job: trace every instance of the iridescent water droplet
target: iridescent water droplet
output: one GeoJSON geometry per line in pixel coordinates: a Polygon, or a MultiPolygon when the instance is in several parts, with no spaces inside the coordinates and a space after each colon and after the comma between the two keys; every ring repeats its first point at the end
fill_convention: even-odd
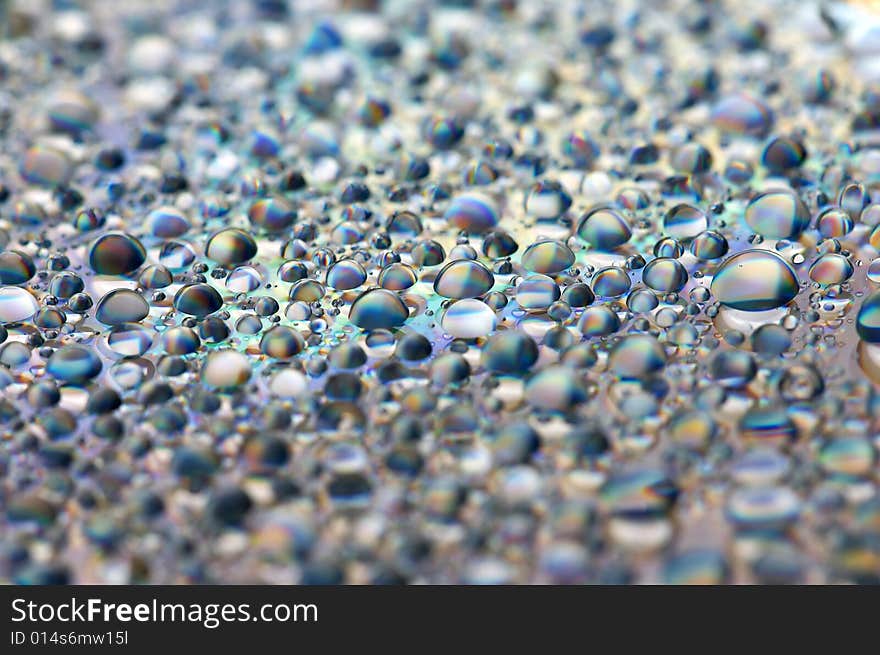
{"type": "Polygon", "coordinates": [[[393,292],[383,289],[370,289],[361,294],[352,304],[349,315],[349,320],[363,330],[388,329],[403,325],[409,317],[409,310],[400,298],[393,292]]]}
{"type": "Polygon", "coordinates": [[[796,297],[799,287],[795,273],[783,259],[770,251],[762,250],[746,250],[727,259],[716,272],[710,287],[711,292],[717,301],[734,309],[746,311],[763,311],[783,306],[796,297]]]}
{"type": "Polygon", "coordinates": [[[582,215],[577,225],[576,234],[595,248],[603,250],[612,250],[626,243],[631,239],[632,233],[628,223],[617,211],[608,207],[597,207],[582,215]]]}
{"type": "Polygon", "coordinates": [[[474,299],[463,299],[457,301],[448,307],[444,312],[441,320],[441,324],[445,332],[456,338],[473,339],[486,336],[495,330],[497,319],[494,311],[482,301],[474,299]]]}
{"type": "Polygon", "coordinates": [[[116,289],[105,295],[99,302],[97,306],[95,316],[97,320],[106,325],[114,326],[126,323],[137,323],[149,314],[149,305],[139,293],[125,289],[116,289]]]}
{"type": "Polygon", "coordinates": [[[125,275],[138,269],[146,259],[146,252],[141,242],[131,235],[119,232],[112,232],[101,236],[91,245],[89,252],[89,265],[95,273],[109,275],[125,275]]]}
{"type": "Polygon", "coordinates": [[[180,312],[201,318],[218,311],[223,305],[222,297],[212,286],[202,283],[184,286],[174,296],[174,307],[180,312]]]}
{"type": "Polygon", "coordinates": [[[28,320],[36,313],[39,308],[39,304],[34,296],[25,289],[17,287],[4,286],[0,288],[0,322],[5,323],[15,323],[28,320]]]}
{"type": "Polygon", "coordinates": [[[750,201],[745,211],[745,222],[758,234],[769,239],[790,239],[795,238],[803,232],[809,224],[810,216],[808,209],[797,195],[790,191],[767,191],[756,196],[750,201]]]}
{"type": "Polygon", "coordinates": [[[440,270],[434,281],[434,291],[443,297],[458,299],[479,297],[488,292],[494,284],[494,277],[491,271],[482,264],[476,261],[466,260],[459,260],[448,263],[440,270]]]}
{"type": "Polygon", "coordinates": [[[499,221],[498,212],[494,202],[486,196],[479,194],[467,194],[455,198],[449,205],[444,214],[444,219],[457,228],[473,234],[478,234],[486,232],[495,227],[499,221]]]}
{"type": "Polygon", "coordinates": [[[653,290],[663,292],[676,292],[681,290],[688,281],[687,271],[683,265],[675,259],[669,258],[657,258],[648,263],[643,270],[642,275],[643,282],[653,290]]]}
{"type": "Polygon", "coordinates": [[[522,264],[527,270],[544,274],[553,274],[569,268],[575,262],[575,255],[568,246],[561,242],[554,240],[543,240],[534,243],[528,247],[522,256],[522,264]]]}
{"type": "Polygon", "coordinates": [[[670,209],[665,215],[663,221],[663,229],[666,234],[678,240],[685,241],[693,238],[708,229],[708,219],[705,213],[698,208],[687,204],[679,204],[670,209]]]}
{"type": "Polygon", "coordinates": [[[227,228],[219,231],[210,237],[206,245],[205,254],[211,259],[223,265],[235,265],[245,263],[253,258],[257,253],[257,245],[252,236],[237,228],[227,228]]]}
{"type": "Polygon", "coordinates": [[[856,318],[856,329],[860,338],[865,341],[871,343],[880,343],[880,292],[875,292],[863,300],[856,318]]]}

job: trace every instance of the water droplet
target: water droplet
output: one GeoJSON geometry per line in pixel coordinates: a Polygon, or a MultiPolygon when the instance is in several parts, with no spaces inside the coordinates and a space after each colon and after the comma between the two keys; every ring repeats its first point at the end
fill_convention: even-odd
{"type": "Polygon", "coordinates": [[[95,273],[109,275],[126,275],[138,269],[146,259],[146,252],[141,242],[131,235],[119,232],[112,232],[99,237],[91,246],[89,253],[89,265],[95,273]]]}
{"type": "Polygon", "coordinates": [[[32,294],[22,288],[5,286],[0,288],[0,320],[4,323],[15,323],[28,320],[36,313],[39,308],[39,304],[32,294]]]}
{"type": "Polygon", "coordinates": [[[880,292],[875,292],[864,299],[857,315],[856,320],[856,329],[860,338],[865,341],[871,343],[880,343],[880,292]]]}
{"type": "Polygon", "coordinates": [[[205,254],[211,259],[223,265],[235,265],[245,263],[252,259],[257,253],[257,244],[250,235],[237,228],[227,228],[220,231],[211,236],[206,245],[205,254]]]}
{"type": "Polygon", "coordinates": [[[577,235],[595,248],[602,250],[612,250],[628,242],[632,235],[631,229],[625,219],[616,211],[607,207],[598,207],[587,212],[580,218],[576,231],[577,235]]]}
{"type": "Polygon", "coordinates": [[[531,275],[523,280],[516,288],[516,302],[524,309],[528,311],[544,311],[554,302],[560,298],[560,290],[552,278],[542,275],[531,275]]]}
{"type": "Polygon", "coordinates": [[[774,121],[773,112],[759,100],[744,94],[723,97],[715,106],[712,111],[711,120],[722,131],[760,137],[765,136],[772,126],[774,121]]]}
{"type": "Polygon", "coordinates": [[[46,371],[56,379],[74,385],[83,385],[99,375],[103,367],[101,361],[93,351],[86,347],[78,345],[67,345],[54,352],[46,364],[46,371]]]}
{"type": "Polygon", "coordinates": [[[219,391],[232,391],[247,383],[251,375],[251,364],[246,356],[234,350],[220,350],[209,353],[201,370],[201,381],[206,385],[219,391]]]}
{"type": "Polygon", "coordinates": [[[755,196],[749,203],[745,211],[745,222],[757,233],[764,237],[774,239],[790,239],[795,238],[803,232],[809,224],[810,216],[808,209],[795,193],[788,191],[768,191],[755,196]]]}
{"type": "Polygon", "coordinates": [[[434,291],[444,297],[457,299],[481,297],[490,290],[494,284],[494,276],[484,265],[476,261],[464,260],[457,260],[449,263],[442,268],[434,280],[434,291]]]}
{"type": "Polygon", "coordinates": [[[543,240],[534,243],[527,248],[522,257],[522,264],[528,270],[538,273],[551,274],[562,271],[570,267],[575,261],[575,255],[568,246],[558,241],[552,240],[543,240]]]}
{"type": "Polygon", "coordinates": [[[643,270],[642,275],[643,282],[653,290],[663,292],[676,292],[681,290],[688,281],[688,275],[684,266],[675,259],[669,258],[657,258],[648,263],[643,270]]]}
{"type": "Polygon", "coordinates": [[[631,283],[629,276],[626,271],[615,266],[600,269],[595,274],[591,282],[591,286],[595,294],[600,297],[607,298],[615,298],[623,295],[630,289],[631,283]]]}
{"type": "Polygon", "coordinates": [[[685,241],[697,236],[708,228],[708,219],[704,212],[698,208],[687,204],[679,204],[669,210],[665,215],[663,221],[663,229],[666,234],[678,240],[685,241]]]}
{"type": "Polygon", "coordinates": [[[342,259],[335,263],[327,270],[326,281],[328,287],[338,290],[349,290],[354,289],[364,284],[367,278],[367,274],[362,265],[353,259],[342,259]]]}
{"type": "Polygon", "coordinates": [[[499,218],[495,203],[489,197],[479,194],[467,194],[455,198],[449,205],[444,214],[444,219],[457,228],[473,234],[478,234],[486,232],[497,226],[499,218]]]}
{"type": "Polygon", "coordinates": [[[349,320],[363,330],[388,329],[403,325],[410,315],[408,309],[401,299],[393,292],[383,289],[370,289],[361,294],[353,303],[350,310],[349,320]]]}
{"type": "Polygon", "coordinates": [[[495,330],[497,320],[494,311],[483,302],[475,299],[463,299],[455,302],[444,311],[441,321],[442,328],[450,335],[456,338],[473,339],[486,336],[495,330]]]}
{"type": "Polygon", "coordinates": [[[286,326],[276,325],[269,329],[264,335],[260,343],[260,348],[262,352],[270,357],[278,359],[289,359],[301,352],[305,347],[305,341],[302,335],[296,330],[286,326]]]}
{"type": "Polygon", "coordinates": [[[747,250],[731,257],[724,262],[715,274],[710,287],[711,292],[718,302],[734,309],[746,311],[763,311],[783,306],[796,297],[799,287],[794,271],[781,257],[769,251],[761,250],[747,250]]]}
{"type": "Polygon", "coordinates": [[[642,378],[662,370],[666,362],[666,355],[657,339],[648,335],[630,335],[623,338],[611,351],[609,355],[609,369],[615,374],[623,378],[642,378]]]}
{"type": "Polygon", "coordinates": [[[114,326],[126,323],[136,323],[146,317],[149,313],[149,305],[139,293],[125,289],[116,289],[105,295],[98,303],[95,316],[97,320],[106,325],[114,326]]]}
{"type": "Polygon", "coordinates": [[[201,318],[218,311],[223,305],[222,297],[213,287],[207,284],[200,283],[184,286],[178,291],[174,298],[174,307],[182,313],[201,318]]]}

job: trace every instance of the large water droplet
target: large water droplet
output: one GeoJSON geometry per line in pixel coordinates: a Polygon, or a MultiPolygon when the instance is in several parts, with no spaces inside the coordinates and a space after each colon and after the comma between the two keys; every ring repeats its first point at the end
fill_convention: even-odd
{"type": "Polygon", "coordinates": [[[792,268],[779,256],[767,250],[747,250],[731,257],[724,262],[715,274],[710,287],[712,293],[718,302],[734,309],[748,311],[763,311],[783,306],[796,297],[799,288],[796,276],[792,268]]]}
{"type": "Polygon", "coordinates": [[[494,279],[493,275],[486,266],[476,261],[466,260],[458,260],[449,263],[440,270],[434,281],[434,289],[437,294],[449,298],[461,299],[481,296],[488,292],[494,284],[494,279]]]}
{"type": "Polygon", "coordinates": [[[745,222],[758,234],[769,239],[788,239],[795,238],[805,230],[809,223],[810,217],[809,210],[794,192],[781,190],[761,193],[750,201],[745,210],[745,222]]]}
{"type": "Polygon", "coordinates": [[[349,320],[363,330],[388,329],[403,325],[409,316],[408,308],[400,298],[393,292],[383,289],[370,289],[361,294],[353,303],[350,310],[349,320]]]}

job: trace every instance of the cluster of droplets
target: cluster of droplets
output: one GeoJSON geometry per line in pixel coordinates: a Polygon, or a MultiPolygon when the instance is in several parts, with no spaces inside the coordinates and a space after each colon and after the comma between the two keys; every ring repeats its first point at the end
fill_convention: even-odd
{"type": "Polygon", "coordinates": [[[212,3],[204,7],[101,3],[37,14],[12,2],[0,58],[0,579],[15,582],[466,582],[864,582],[880,577],[880,138],[880,79],[875,60],[880,17],[804,7],[782,24],[780,4],[614,3],[614,8],[519,1],[472,8],[365,2],[343,11],[284,2],[212,3]]]}

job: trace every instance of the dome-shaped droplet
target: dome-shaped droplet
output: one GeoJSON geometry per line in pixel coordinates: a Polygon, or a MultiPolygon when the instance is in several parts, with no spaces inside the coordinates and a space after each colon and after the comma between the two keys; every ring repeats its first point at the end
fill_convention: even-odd
{"type": "Polygon", "coordinates": [[[258,200],[252,204],[248,211],[248,217],[252,225],[262,228],[269,232],[278,232],[289,228],[294,222],[296,218],[296,213],[291,203],[282,197],[271,197],[258,200]]]}
{"type": "Polygon", "coordinates": [[[777,173],[782,173],[790,169],[800,167],[807,155],[805,147],[800,141],[787,137],[774,137],[766,145],[761,157],[762,164],[772,172],[777,173]]]}
{"type": "Polygon", "coordinates": [[[777,405],[754,405],[740,418],[739,429],[742,437],[750,442],[766,444],[776,444],[783,445],[794,440],[797,436],[796,427],[785,406],[777,405]]]}
{"type": "Polygon", "coordinates": [[[753,97],[743,94],[738,94],[725,97],[718,102],[712,110],[711,119],[715,126],[726,132],[737,133],[760,137],[765,136],[772,126],[774,121],[773,113],[767,106],[753,97]]]}
{"type": "Polygon", "coordinates": [[[553,274],[568,269],[575,261],[575,255],[567,245],[557,240],[541,240],[530,245],[522,255],[522,264],[525,269],[538,273],[547,274],[553,274]]]}
{"type": "Polygon", "coordinates": [[[853,229],[854,225],[852,217],[845,211],[836,207],[830,207],[820,213],[817,222],[817,228],[822,236],[826,238],[840,238],[846,235],[853,229]]]}
{"type": "Polygon", "coordinates": [[[527,311],[544,311],[554,302],[559,299],[561,294],[558,286],[553,279],[546,275],[534,274],[522,280],[516,289],[516,299],[521,308],[527,311]]]}
{"type": "Polygon", "coordinates": [[[681,290],[688,281],[687,269],[676,259],[668,258],[657,258],[648,263],[643,270],[642,277],[644,284],[656,291],[667,292],[676,292],[681,290]]]}
{"type": "Polygon", "coordinates": [[[258,270],[251,266],[238,266],[226,277],[225,284],[226,288],[234,293],[244,293],[255,290],[261,286],[262,282],[262,277],[258,270]]]}
{"type": "Polygon", "coordinates": [[[449,263],[442,268],[434,280],[434,289],[436,293],[444,297],[458,299],[482,296],[490,290],[494,284],[494,276],[488,268],[479,262],[470,260],[458,260],[449,263]]]}
{"type": "Polygon", "coordinates": [[[678,148],[671,156],[670,162],[676,170],[686,174],[701,174],[710,170],[712,165],[712,155],[704,146],[698,143],[690,142],[678,148]]]}
{"type": "Polygon", "coordinates": [[[205,253],[207,257],[223,265],[234,265],[244,263],[253,258],[257,252],[257,245],[252,236],[237,228],[228,228],[220,231],[211,236],[207,243],[205,253]]]}
{"type": "Polygon", "coordinates": [[[561,299],[567,303],[570,307],[579,308],[585,307],[593,303],[595,299],[595,295],[590,287],[583,283],[575,283],[565,288],[562,294],[561,299]]]}
{"type": "Polygon", "coordinates": [[[189,230],[191,225],[188,219],[178,209],[171,207],[160,207],[150,213],[146,220],[146,229],[154,236],[161,238],[176,238],[181,236],[189,230]]]}
{"type": "Polygon", "coordinates": [[[705,213],[698,208],[687,204],[679,204],[670,209],[665,215],[663,221],[663,232],[677,240],[684,241],[694,238],[708,228],[708,219],[705,213]]]}
{"type": "Polygon", "coordinates": [[[108,346],[113,352],[124,357],[138,357],[144,355],[152,345],[153,341],[151,332],[138,323],[120,323],[110,330],[107,337],[108,346]]]}
{"type": "Polygon", "coordinates": [[[644,287],[637,287],[631,291],[626,300],[627,308],[633,312],[640,313],[647,313],[652,311],[659,306],[658,294],[652,290],[644,287]]]}
{"type": "Polygon", "coordinates": [[[170,286],[173,282],[173,277],[171,273],[165,266],[159,265],[148,265],[142,270],[138,276],[138,283],[145,289],[160,289],[170,286]]]}
{"type": "Polygon", "coordinates": [[[66,132],[73,136],[78,136],[83,132],[90,130],[98,120],[100,113],[100,107],[87,95],[76,89],[60,89],[49,100],[47,112],[50,124],[56,130],[66,132]]]}
{"type": "Polygon", "coordinates": [[[500,230],[494,230],[484,235],[482,246],[483,253],[488,257],[492,259],[499,259],[510,256],[518,250],[519,246],[515,239],[507,232],[500,230]]]}
{"type": "Polygon", "coordinates": [[[474,299],[461,299],[449,306],[445,311],[441,320],[441,324],[446,333],[456,338],[473,339],[488,335],[495,329],[497,320],[494,311],[482,301],[474,299]]]}
{"type": "Polygon", "coordinates": [[[173,355],[182,355],[191,354],[195,352],[199,349],[201,342],[197,332],[193,329],[185,326],[178,326],[169,329],[162,334],[162,345],[166,353],[173,355]]]}
{"type": "Polygon", "coordinates": [[[767,533],[785,528],[796,520],[801,510],[801,500],[793,490],[786,487],[770,487],[757,486],[738,488],[730,495],[725,512],[727,518],[735,527],[767,533]]]}
{"type": "Polygon", "coordinates": [[[789,239],[794,238],[801,234],[809,225],[810,217],[809,211],[803,202],[794,192],[783,190],[764,192],[754,197],[747,206],[745,212],[745,222],[758,234],[769,239],[789,239]]]}
{"type": "Polygon", "coordinates": [[[379,275],[378,280],[379,285],[384,288],[393,291],[402,291],[415,285],[418,280],[418,276],[415,270],[407,264],[396,262],[389,265],[383,268],[379,275]]]}
{"type": "Polygon", "coordinates": [[[876,292],[864,299],[856,319],[856,329],[861,339],[870,343],[880,343],[880,292],[876,292]]]}
{"type": "Polygon", "coordinates": [[[482,351],[481,362],[486,369],[498,373],[505,373],[518,374],[527,372],[532,365],[536,362],[539,354],[538,347],[534,340],[526,334],[517,330],[507,330],[496,334],[491,337],[482,351]]]}
{"type": "Polygon", "coordinates": [[[443,353],[431,361],[430,368],[430,376],[433,383],[440,385],[446,385],[465,380],[471,375],[471,369],[470,365],[466,359],[457,353],[443,353]]]}
{"type": "Polygon", "coordinates": [[[354,289],[362,285],[367,280],[367,274],[362,265],[357,261],[353,259],[341,259],[330,267],[327,272],[326,279],[327,286],[333,289],[340,290],[347,290],[354,289]]]}
{"type": "Polygon", "coordinates": [[[36,267],[33,260],[30,255],[16,250],[10,250],[0,254],[0,285],[17,285],[27,283],[36,273],[36,267]]]}
{"type": "Polygon", "coordinates": [[[201,318],[218,311],[223,305],[222,297],[212,286],[202,283],[184,286],[174,296],[174,307],[182,313],[201,318]]]}
{"type": "Polygon", "coordinates": [[[568,366],[556,366],[546,367],[533,375],[526,384],[526,396],[530,405],[539,409],[566,412],[587,400],[587,394],[574,369],[568,366]]]}
{"type": "Polygon", "coordinates": [[[617,314],[605,305],[599,305],[586,308],[582,314],[578,324],[578,328],[585,337],[600,337],[612,334],[618,330],[621,324],[617,314]]]}
{"type": "Polygon", "coordinates": [[[48,187],[55,187],[67,185],[73,175],[74,167],[68,155],[58,149],[42,146],[34,146],[27,151],[23,157],[20,169],[21,176],[30,183],[48,187]]]}
{"type": "Polygon", "coordinates": [[[189,243],[178,241],[169,241],[163,244],[159,254],[159,260],[163,266],[173,270],[179,271],[188,267],[195,261],[196,257],[195,251],[189,243]]]}
{"type": "Polygon", "coordinates": [[[25,289],[18,287],[7,286],[5,287],[0,287],[0,322],[5,323],[14,323],[28,320],[36,313],[39,308],[39,304],[34,296],[25,289]]]}
{"type": "Polygon", "coordinates": [[[826,286],[831,285],[841,284],[850,278],[854,273],[854,269],[849,259],[843,255],[836,253],[827,253],[817,258],[811,266],[809,270],[809,275],[812,280],[818,283],[826,286]]]}
{"type": "Polygon", "coordinates": [[[115,289],[106,294],[98,303],[95,316],[97,320],[106,325],[119,325],[125,323],[137,323],[149,314],[149,305],[140,293],[126,289],[115,289]]]}
{"type": "Polygon", "coordinates": [[[576,230],[577,235],[596,249],[605,250],[612,250],[628,242],[632,235],[629,225],[624,217],[614,209],[607,207],[597,207],[587,212],[580,218],[576,230]]]}
{"type": "Polygon", "coordinates": [[[623,378],[642,378],[662,370],[666,362],[666,355],[660,343],[652,336],[639,334],[626,336],[614,346],[609,355],[609,369],[615,374],[623,378]]]}
{"type": "Polygon", "coordinates": [[[350,310],[349,320],[363,330],[388,329],[403,325],[409,316],[409,310],[402,300],[393,292],[383,289],[370,289],[361,294],[353,303],[350,310]]]}
{"type": "Polygon", "coordinates": [[[569,133],[562,139],[561,150],[563,154],[570,159],[573,165],[579,168],[589,168],[598,157],[600,153],[600,149],[592,137],[585,130],[578,130],[569,133]]]}
{"type": "Polygon", "coordinates": [[[526,213],[540,220],[556,219],[570,207],[572,201],[570,196],[559,182],[551,180],[544,180],[534,184],[527,194],[525,202],[526,213]]]}
{"type": "Polygon", "coordinates": [[[717,232],[708,230],[696,236],[691,242],[689,247],[690,251],[696,258],[704,261],[718,259],[728,253],[729,245],[725,237],[721,234],[717,232]]]}
{"type": "Polygon", "coordinates": [[[109,275],[125,275],[138,269],[144,262],[146,258],[146,252],[141,242],[131,235],[119,232],[111,232],[100,237],[91,245],[89,253],[89,265],[95,273],[109,275]]]}
{"type": "Polygon", "coordinates": [[[872,194],[864,184],[856,183],[851,183],[844,186],[840,191],[837,202],[838,206],[849,214],[854,220],[858,219],[863,211],[871,202],[872,194]]]}
{"type": "Polygon", "coordinates": [[[291,288],[289,292],[289,299],[293,301],[299,301],[307,303],[319,302],[324,296],[326,291],[323,285],[316,280],[308,279],[304,279],[295,283],[291,288]]]}
{"type": "Polygon", "coordinates": [[[486,232],[496,226],[499,220],[498,213],[494,202],[487,197],[480,194],[467,194],[455,198],[449,205],[444,214],[444,219],[457,228],[473,234],[478,234],[486,232]]]}
{"type": "Polygon", "coordinates": [[[102,369],[101,361],[91,348],[78,345],[67,345],[54,352],[47,362],[46,371],[57,380],[76,385],[84,384],[98,375],[102,369]]]}
{"type": "Polygon", "coordinates": [[[251,364],[246,355],[233,350],[220,350],[209,353],[201,370],[201,382],[207,386],[222,391],[231,391],[240,387],[250,379],[251,373],[251,364]]]}
{"type": "Polygon", "coordinates": [[[612,266],[598,270],[594,276],[591,282],[592,289],[597,296],[607,298],[615,298],[623,295],[630,289],[631,281],[627,272],[621,268],[616,266],[612,266]]]}
{"type": "Polygon", "coordinates": [[[270,357],[278,359],[288,359],[300,353],[305,347],[305,341],[302,335],[297,330],[286,326],[276,325],[269,329],[263,336],[260,343],[260,348],[262,352],[270,357]]]}
{"type": "Polygon", "coordinates": [[[599,500],[604,508],[614,515],[625,517],[630,516],[643,519],[662,516],[674,507],[680,492],[674,482],[659,468],[644,469],[640,468],[617,472],[607,480],[600,490],[599,500]]]}
{"type": "Polygon", "coordinates": [[[795,273],[785,260],[770,251],[762,250],[747,250],[727,259],[716,272],[710,287],[712,294],[718,302],[734,309],[746,311],[763,311],[783,306],[792,300],[797,294],[799,287],[795,273]]]}
{"type": "Polygon", "coordinates": [[[733,350],[722,350],[715,353],[709,364],[708,371],[712,379],[722,387],[734,389],[743,387],[751,381],[757,373],[757,364],[752,354],[745,351],[733,350]]]}

